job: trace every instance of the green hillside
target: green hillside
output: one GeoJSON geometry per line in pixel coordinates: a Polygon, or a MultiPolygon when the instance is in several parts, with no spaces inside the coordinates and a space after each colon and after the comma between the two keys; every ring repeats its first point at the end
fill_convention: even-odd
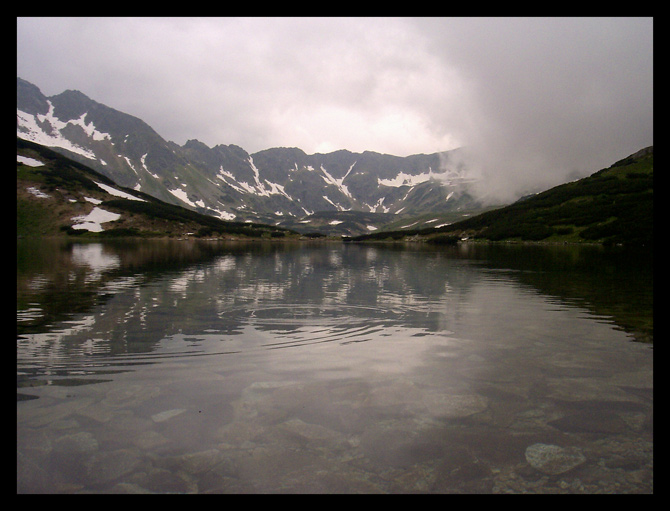
{"type": "Polygon", "coordinates": [[[108,178],[80,163],[76,162],[45,147],[17,138],[17,155],[44,163],[35,167],[17,161],[17,235],[24,237],[49,236],[74,236],[90,238],[130,236],[151,237],[209,237],[230,239],[235,238],[281,238],[299,236],[291,230],[262,224],[226,221],[163,202],[143,193],[118,186],[108,178]],[[96,207],[120,216],[117,220],[105,222],[101,232],[73,228],[76,218],[89,214],[96,207]],[[102,184],[142,200],[132,200],[108,193],[96,183],[102,184]]]}
{"type": "Polygon", "coordinates": [[[505,207],[487,212],[440,228],[383,232],[352,238],[353,241],[397,240],[412,238],[438,243],[453,243],[462,238],[491,241],[566,242],[591,242],[608,244],[653,247],[653,147],[648,147],[588,177],[558,186],[505,207]]]}

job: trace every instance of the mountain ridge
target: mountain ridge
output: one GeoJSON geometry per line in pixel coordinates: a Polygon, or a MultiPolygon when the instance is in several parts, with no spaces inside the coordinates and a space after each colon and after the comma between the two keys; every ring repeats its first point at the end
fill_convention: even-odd
{"type": "MultiPolygon", "coordinates": [[[[68,90],[50,97],[44,96],[36,85],[17,77],[17,136],[49,147],[91,167],[123,186],[147,193],[163,201],[226,220],[252,221],[282,225],[300,226],[303,219],[315,213],[328,211],[378,213],[408,215],[462,212],[465,216],[482,205],[469,194],[467,172],[458,162],[458,150],[402,157],[367,151],[358,154],[347,150],[310,154],[298,148],[270,148],[251,154],[239,146],[220,144],[210,147],[196,139],[189,140],[182,146],[164,139],[150,126],[139,118],[99,103],[78,91],[68,90]]],[[[342,231],[343,236],[356,233],[342,231]]]]}
{"type": "Polygon", "coordinates": [[[280,227],[244,222],[225,221],[208,215],[204,215],[177,205],[167,204],[145,193],[122,187],[106,176],[49,148],[17,137],[17,236],[22,237],[56,237],[65,235],[89,238],[134,237],[244,239],[260,239],[267,238],[298,239],[298,233],[280,227]]]}

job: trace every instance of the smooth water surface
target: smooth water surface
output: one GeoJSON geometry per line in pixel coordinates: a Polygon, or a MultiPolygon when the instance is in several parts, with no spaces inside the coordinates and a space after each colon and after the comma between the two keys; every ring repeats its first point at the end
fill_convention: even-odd
{"type": "Polygon", "coordinates": [[[643,256],[594,247],[463,246],[444,248],[320,244],[141,241],[89,243],[19,240],[17,250],[17,488],[20,493],[182,492],[217,493],[650,493],[653,489],[653,330],[651,261],[643,256]]]}

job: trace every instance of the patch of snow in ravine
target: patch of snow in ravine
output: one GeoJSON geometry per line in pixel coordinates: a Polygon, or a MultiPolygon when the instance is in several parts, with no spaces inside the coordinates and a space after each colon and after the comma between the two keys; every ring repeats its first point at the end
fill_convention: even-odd
{"type": "Polygon", "coordinates": [[[145,200],[134,196],[125,192],[116,189],[110,186],[97,182],[95,184],[110,194],[118,197],[127,199],[139,201],[146,202],[145,200]]]}
{"type": "Polygon", "coordinates": [[[184,203],[188,204],[193,207],[196,207],[196,204],[189,200],[187,194],[184,190],[178,189],[172,190],[168,189],[169,192],[184,203]]]}
{"type": "Polygon", "coordinates": [[[378,178],[378,184],[391,187],[412,186],[425,182],[431,179],[440,177],[443,173],[434,173],[431,168],[427,173],[424,173],[415,175],[407,174],[401,171],[395,178],[389,179],[384,179],[378,178]]]}

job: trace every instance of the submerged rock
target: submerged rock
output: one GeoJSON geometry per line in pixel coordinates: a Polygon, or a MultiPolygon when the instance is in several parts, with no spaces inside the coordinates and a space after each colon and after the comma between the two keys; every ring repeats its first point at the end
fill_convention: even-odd
{"type": "Polygon", "coordinates": [[[94,485],[110,483],[123,476],[131,473],[138,468],[141,462],[140,454],[136,449],[124,449],[112,451],[98,452],[89,458],[85,463],[86,469],[87,482],[94,485]]]}
{"type": "Polygon", "coordinates": [[[559,446],[549,444],[537,443],[528,447],[525,452],[525,457],[527,461],[532,467],[541,472],[548,475],[558,475],[569,471],[584,463],[586,459],[579,449],[574,447],[563,448],[559,446]]]}
{"type": "Polygon", "coordinates": [[[164,422],[172,418],[185,412],[185,409],[171,409],[152,415],[151,417],[153,421],[157,423],[164,422]]]}

